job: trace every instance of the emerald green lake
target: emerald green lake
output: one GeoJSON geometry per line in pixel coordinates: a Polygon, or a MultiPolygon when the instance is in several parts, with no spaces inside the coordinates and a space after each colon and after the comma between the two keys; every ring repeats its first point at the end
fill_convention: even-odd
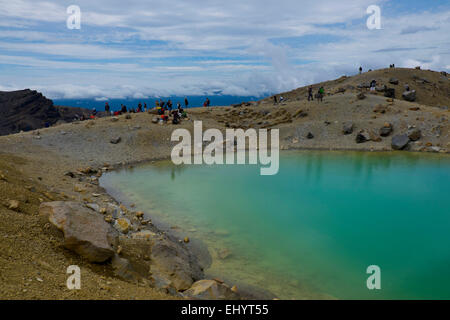
{"type": "Polygon", "coordinates": [[[450,299],[450,157],[446,155],[394,153],[331,152],[302,151],[280,153],[280,172],[274,176],[260,176],[259,166],[246,165],[214,166],[175,166],[169,160],[105,174],[101,180],[101,185],[121,202],[132,204],[165,226],[178,226],[181,234],[203,241],[207,245],[213,259],[212,264],[206,271],[206,275],[220,277],[234,284],[243,283],[263,288],[283,299],[337,298],[342,299],[450,299]],[[366,268],[374,264],[381,268],[381,290],[368,290],[366,268]]]}

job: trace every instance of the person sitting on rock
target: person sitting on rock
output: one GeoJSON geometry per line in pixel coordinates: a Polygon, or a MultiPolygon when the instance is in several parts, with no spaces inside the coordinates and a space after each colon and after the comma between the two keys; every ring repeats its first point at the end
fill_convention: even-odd
{"type": "Polygon", "coordinates": [[[127,109],[125,105],[121,104],[121,111],[120,109],[121,114],[127,113],[127,109]]]}

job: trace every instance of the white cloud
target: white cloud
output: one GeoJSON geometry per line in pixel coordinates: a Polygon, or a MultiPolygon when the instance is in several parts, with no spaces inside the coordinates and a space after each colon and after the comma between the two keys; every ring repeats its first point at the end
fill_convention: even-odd
{"type": "Polygon", "coordinates": [[[174,0],[130,1],[110,0],[76,0],[82,11],[82,30],[65,29],[66,8],[61,1],[0,0],[0,63],[3,71],[0,76],[4,88],[36,87],[51,97],[83,97],[104,98],[178,94],[200,94],[218,91],[228,94],[253,95],[290,90],[299,86],[355,72],[360,65],[369,68],[384,67],[392,63],[401,66],[421,65],[425,68],[449,70],[449,53],[450,9],[437,11],[391,14],[382,10],[382,30],[368,30],[365,25],[367,5],[378,4],[383,7],[385,0],[332,0],[314,1],[292,0],[228,0],[190,1],[174,0]],[[323,41],[321,36],[337,38],[323,41]],[[301,40],[301,36],[309,36],[310,40],[301,40]],[[272,39],[280,39],[279,44],[275,45],[272,39]]]}

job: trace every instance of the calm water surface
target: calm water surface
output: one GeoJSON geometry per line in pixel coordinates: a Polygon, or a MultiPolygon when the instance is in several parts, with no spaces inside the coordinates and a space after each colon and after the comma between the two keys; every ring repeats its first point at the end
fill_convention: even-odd
{"type": "Polygon", "coordinates": [[[206,274],[262,287],[285,299],[324,298],[334,297],[344,299],[450,299],[450,156],[397,153],[319,152],[282,152],[280,159],[280,173],[275,176],[260,176],[258,166],[173,166],[170,161],[151,164],[107,174],[101,180],[101,184],[120,201],[136,204],[137,208],[172,226],[178,226],[187,236],[205,241],[214,260],[206,274]],[[371,265],[380,265],[382,290],[370,292],[366,286],[366,268],[371,265]]]}

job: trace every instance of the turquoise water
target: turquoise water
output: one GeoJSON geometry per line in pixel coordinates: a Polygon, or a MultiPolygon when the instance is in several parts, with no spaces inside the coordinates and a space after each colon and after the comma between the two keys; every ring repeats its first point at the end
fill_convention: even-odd
{"type": "Polygon", "coordinates": [[[450,157],[443,155],[421,155],[405,153],[305,152],[283,152],[280,157],[280,173],[275,176],[260,176],[258,166],[188,166],[176,167],[169,162],[162,162],[107,174],[100,180],[103,186],[124,202],[133,203],[154,218],[180,228],[182,233],[205,242],[214,260],[207,272],[209,276],[219,276],[237,283],[246,283],[264,288],[284,299],[334,298],[345,299],[450,299],[450,157]],[[378,265],[381,269],[381,290],[368,291],[366,268],[371,265],[378,265]]]}

